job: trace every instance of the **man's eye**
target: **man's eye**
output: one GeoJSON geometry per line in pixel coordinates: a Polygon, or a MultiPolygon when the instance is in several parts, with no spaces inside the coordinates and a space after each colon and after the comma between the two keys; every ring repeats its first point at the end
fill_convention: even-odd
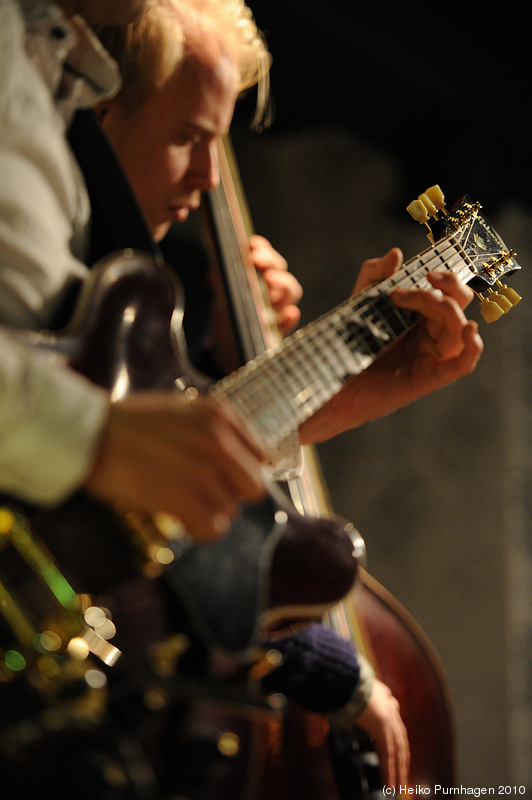
{"type": "Polygon", "coordinates": [[[197,135],[178,134],[174,137],[174,141],[178,146],[189,147],[193,147],[198,146],[201,142],[201,136],[197,135]]]}

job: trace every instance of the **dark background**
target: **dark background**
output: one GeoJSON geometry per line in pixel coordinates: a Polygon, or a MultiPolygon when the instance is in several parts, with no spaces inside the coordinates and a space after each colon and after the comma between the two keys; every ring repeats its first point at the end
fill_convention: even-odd
{"type": "Polygon", "coordinates": [[[401,2],[356,3],[343,0],[252,0],[250,5],[274,55],[271,77],[277,114],[274,129],[277,135],[296,127],[335,122],[344,124],[373,144],[382,146],[398,160],[407,194],[415,194],[432,174],[447,176],[447,190],[452,196],[463,192],[462,176],[468,176],[468,190],[493,207],[504,197],[530,201],[532,195],[529,144],[530,102],[530,34],[525,4],[512,2],[500,4],[466,3],[445,4],[401,2]]]}

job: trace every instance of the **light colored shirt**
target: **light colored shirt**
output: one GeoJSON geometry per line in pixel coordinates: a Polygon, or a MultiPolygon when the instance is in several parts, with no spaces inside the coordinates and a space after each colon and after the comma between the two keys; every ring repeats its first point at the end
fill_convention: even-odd
{"type": "Polygon", "coordinates": [[[86,277],[87,269],[78,257],[82,257],[90,212],[90,205],[81,175],[65,139],[65,126],[76,108],[89,106],[119,90],[118,68],[79,17],[67,23],[59,9],[48,3],[22,0],[21,6],[27,15],[27,28],[14,0],[0,0],[0,160],[0,322],[26,328],[41,328],[49,324],[71,282],[86,277]]]}
{"type": "MultiPolygon", "coordinates": [[[[84,184],[65,139],[65,125],[77,107],[88,106],[119,89],[118,69],[80,19],[67,21],[57,7],[41,0],[0,0],[0,277],[0,324],[20,328],[39,329],[48,325],[71,281],[86,278],[87,268],[73,253],[81,253],[90,210],[84,184]]],[[[51,503],[60,501],[82,482],[90,464],[108,406],[107,394],[67,369],[47,363],[32,347],[14,341],[5,328],[0,334],[0,490],[33,502],[51,503]]]]}
{"type": "Polygon", "coordinates": [[[32,347],[18,341],[7,331],[0,329],[0,491],[32,503],[45,504],[59,502],[81,485],[91,462],[107,412],[108,400],[106,393],[69,369],[50,364],[49,358],[32,347]]]}

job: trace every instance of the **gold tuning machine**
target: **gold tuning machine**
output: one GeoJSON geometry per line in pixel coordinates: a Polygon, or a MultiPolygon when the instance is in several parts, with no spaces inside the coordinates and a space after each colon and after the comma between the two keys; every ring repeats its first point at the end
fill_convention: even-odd
{"type": "Polygon", "coordinates": [[[496,321],[504,314],[520,302],[521,296],[514,290],[497,281],[497,291],[489,287],[487,297],[480,294],[479,295],[481,313],[484,320],[488,323],[496,321]]]}
{"type": "Polygon", "coordinates": [[[428,188],[424,194],[420,195],[420,199],[422,199],[425,203],[427,199],[434,206],[437,211],[441,211],[446,213],[445,208],[445,200],[444,195],[439,185],[437,184],[433,186],[428,188]]]}
{"type": "MultiPolygon", "coordinates": [[[[481,313],[485,321],[490,323],[498,319],[519,303],[522,298],[518,293],[495,278],[515,269],[518,265],[512,263],[515,251],[501,252],[498,257],[492,257],[488,263],[484,263],[478,272],[486,283],[490,284],[484,293],[474,290],[480,302],[481,313]]],[[[480,209],[480,204],[462,201],[457,211],[447,218],[442,226],[442,220],[439,214],[447,216],[444,194],[438,184],[430,187],[407,206],[407,211],[415,221],[425,225],[429,231],[428,238],[434,245],[437,227],[433,224],[432,220],[440,221],[440,225],[444,229],[451,227],[459,229],[463,221],[468,219],[480,209]]]]}
{"type": "Polygon", "coordinates": [[[516,306],[520,302],[522,298],[515,290],[508,286],[497,281],[498,294],[504,296],[510,303],[512,307],[516,306]]]}
{"type": "Polygon", "coordinates": [[[429,219],[437,216],[440,211],[445,212],[445,200],[441,188],[437,185],[430,187],[415,200],[410,203],[407,207],[407,211],[411,215],[413,219],[421,224],[427,224],[429,219]]]}
{"type": "Polygon", "coordinates": [[[487,323],[491,323],[498,320],[507,311],[497,301],[496,299],[492,299],[491,293],[489,297],[480,296],[480,308],[483,319],[487,323]]]}
{"type": "Polygon", "coordinates": [[[406,209],[413,219],[421,224],[426,224],[430,231],[429,238],[433,242],[432,232],[428,223],[430,218],[436,218],[440,211],[446,214],[445,205],[445,199],[442,191],[438,184],[430,187],[415,200],[410,203],[406,209]]]}
{"type": "Polygon", "coordinates": [[[427,224],[430,216],[426,207],[422,200],[418,198],[418,199],[413,201],[408,205],[406,209],[413,219],[421,224],[427,224]]]}

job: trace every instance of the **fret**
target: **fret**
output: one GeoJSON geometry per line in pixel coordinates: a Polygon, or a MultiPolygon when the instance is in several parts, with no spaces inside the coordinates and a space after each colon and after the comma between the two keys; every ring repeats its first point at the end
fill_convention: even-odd
{"type": "Polygon", "coordinates": [[[304,358],[304,351],[308,346],[307,339],[302,339],[296,351],[291,351],[292,359],[277,359],[276,365],[272,363],[271,378],[274,382],[278,397],[282,399],[285,414],[291,421],[297,413],[298,406],[305,404],[310,396],[319,398],[320,375],[316,366],[308,359],[304,358]],[[297,364],[296,380],[290,380],[286,378],[294,371],[294,364],[297,364]]]}
{"type": "Polygon", "coordinates": [[[274,358],[272,353],[268,353],[266,358],[262,358],[262,364],[255,369],[250,371],[238,385],[231,387],[229,394],[230,398],[243,416],[252,420],[256,418],[259,428],[268,431],[272,428],[290,432],[294,426],[294,415],[292,405],[292,393],[286,380],[286,375],[279,360],[274,358]]]}
{"type": "Polygon", "coordinates": [[[307,388],[320,383],[320,375],[326,381],[330,373],[324,366],[319,359],[319,353],[313,340],[315,333],[316,325],[310,325],[302,331],[294,339],[293,346],[289,347],[286,352],[287,361],[289,362],[287,368],[290,369],[290,363],[296,364],[299,370],[299,373],[303,379],[301,383],[300,389],[307,388]]]}
{"type": "Polygon", "coordinates": [[[297,331],[292,338],[293,342],[287,342],[287,347],[279,353],[279,359],[283,367],[289,391],[293,397],[297,395],[312,382],[313,374],[307,361],[302,356],[302,352],[298,344],[301,332],[297,331]]]}
{"type": "Polygon", "coordinates": [[[292,341],[283,353],[283,361],[288,376],[295,365],[300,381],[292,381],[292,401],[299,421],[305,418],[322,405],[341,388],[344,377],[344,368],[339,369],[335,350],[332,346],[336,342],[329,327],[325,329],[325,336],[322,330],[322,326],[318,324],[311,324],[308,328],[294,336],[292,341]]]}
{"type": "Polygon", "coordinates": [[[458,253],[455,243],[450,239],[446,239],[425,251],[404,265],[397,275],[398,280],[395,285],[407,288],[413,285],[423,288],[429,288],[430,284],[425,277],[428,272],[442,271],[442,269],[449,271],[454,271],[455,265],[461,261],[461,257],[458,253]]]}
{"type": "MultiPolygon", "coordinates": [[[[333,340],[331,336],[333,332],[330,325],[325,326],[322,325],[318,326],[314,326],[309,330],[308,335],[300,340],[302,349],[307,357],[309,362],[315,365],[317,387],[326,386],[331,383],[335,383],[341,378],[343,378],[342,371],[338,372],[335,368],[337,361],[335,351],[333,347],[333,340]]],[[[318,387],[317,391],[321,391],[318,387]]]]}
{"type": "Polygon", "coordinates": [[[364,348],[362,341],[360,350],[355,352],[350,348],[345,340],[345,327],[351,313],[352,301],[348,301],[342,313],[335,314],[331,321],[331,329],[329,333],[330,337],[336,337],[333,341],[337,362],[337,371],[339,376],[343,378],[362,370],[366,362],[367,353],[364,348]]]}
{"type": "Polygon", "coordinates": [[[375,351],[370,345],[370,338],[366,324],[363,318],[363,311],[358,311],[356,307],[361,304],[357,301],[351,300],[343,307],[341,322],[336,329],[338,336],[338,347],[341,354],[343,363],[346,369],[345,376],[354,375],[366,368],[374,357],[375,351]]]}
{"type": "MultiPolygon", "coordinates": [[[[342,335],[345,344],[360,361],[362,358],[362,365],[367,363],[372,360],[375,356],[383,348],[383,338],[390,342],[391,336],[380,329],[369,315],[368,310],[363,313],[352,313],[350,317],[346,321],[342,335]]],[[[357,374],[352,369],[351,374],[357,374]]]]}
{"type": "MultiPolygon", "coordinates": [[[[372,359],[377,355],[400,334],[404,331],[407,326],[403,313],[392,303],[387,294],[383,294],[379,289],[373,289],[364,299],[363,308],[357,308],[362,305],[358,298],[353,298],[353,307],[345,322],[342,337],[349,349],[356,354],[362,362],[358,367],[365,368],[372,359]]],[[[357,369],[349,374],[355,374],[361,369],[357,369]]]]}
{"type": "Polygon", "coordinates": [[[349,371],[348,358],[351,354],[345,347],[338,333],[338,315],[335,311],[329,317],[321,319],[304,329],[306,335],[298,337],[295,343],[297,348],[287,348],[287,357],[297,360],[305,371],[310,374],[309,386],[314,386],[316,391],[325,395],[329,400],[330,392],[329,387],[341,385],[349,371]]]}
{"type": "Polygon", "coordinates": [[[412,319],[408,319],[404,310],[397,308],[388,295],[380,294],[372,308],[374,315],[373,326],[379,333],[379,337],[377,343],[379,350],[405,331],[412,323],[412,319]]]}

